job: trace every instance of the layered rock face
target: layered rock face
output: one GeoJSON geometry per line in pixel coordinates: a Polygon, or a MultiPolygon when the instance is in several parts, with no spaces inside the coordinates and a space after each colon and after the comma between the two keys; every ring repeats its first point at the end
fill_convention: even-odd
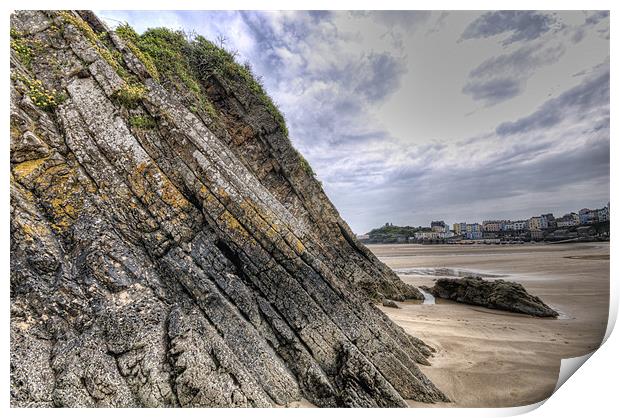
{"type": "Polygon", "coordinates": [[[453,300],[457,302],[481,306],[493,309],[498,309],[540,317],[559,317],[558,313],[543,302],[539,297],[529,294],[521,284],[514,282],[502,280],[487,281],[479,277],[472,276],[457,279],[443,278],[436,280],[433,288],[424,288],[436,297],[453,300]]]}
{"type": "Polygon", "coordinates": [[[307,401],[319,406],[406,406],[404,399],[432,402],[448,400],[420,371],[417,364],[427,364],[432,349],[391,322],[372,303],[380,294],[393,299],[422,298],[417,290],[405,284],[357,241],[323,192],[302,157],[291,146],[281,117],[258,85],[224,53],[204,40],[188,41],[169,31],[153,32],[148,44],[129,30],[112,32],[90,12],[22,12],[11,16],[11,402],[13,406],[275,406],[307,401]],[[170,51],[183,52],[179,61],[165,58],[170,51]]]}

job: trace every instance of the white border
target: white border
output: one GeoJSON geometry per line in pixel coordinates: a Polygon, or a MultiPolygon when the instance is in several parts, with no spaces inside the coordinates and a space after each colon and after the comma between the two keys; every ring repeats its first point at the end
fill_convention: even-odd
{"type": "MultiPolygon", "coordinates": [[[[128,9],[158,10],[173,9],[217,10],[238,9],[270,10],[311,9],[363,9],[472,10],[519,9],[556,10],[611,10],[612,39],[611,44],[611,108],[612,120],[615,121],[616,86],[614,76],[618,54],[613,39],[616,33],[614,2],[598,0],[561,2],[524,0],[520,1],[473,1],[443,0],[408,2],[386,0],[372,2],[367,0],[345,0],[336,2],[332,0],[298,1],[294,2],[281,0],[256,2],[239,0],[219,1],[175,1],[151,0],[147,2],[123,0],[67,1],[40,1],[25,0],[17,2],[3,1],[6,26],[2,34],[4,51],[2,58],[5,84],[2,103],[3,111],[2,127],[5,137],[3,157],[0,163],[4,176],[2,180],[1,208],[4,221],[0,227],[2,250],[4,261],[0,266],[2,270],[2,311],[4,315],[2,326],[3,356],[0,391],[4,396],[2,407],[4,415],[27,416],[43,414],[50,416],[68,415],[83,418],[84,413],[103,417],[112,413],[120,417],[147,414],[153,417],[166,417],[172,413],[193,416],[213,415],[224,416],[270,417],[283,415],[314,416],[318,414],[329,416],[344,414],[367,417],[377,414],[428,416],[441,417],[473,417],[508,416],[530,412],[532,417],[609,416],[613,410],[618,411],[616,377],[618,373],[618,359],[616,353],[620,352],[620,339],[617,334],[611,334],[617,317],[618,303],[618,255],[613,241],[611,247],[611,292],[610,315],[604,345],[592,355],[586,366],[581,368],[540,408],[542,403],[525,407],[497,409],[484,408],[476,409],[425,409],[380,411],[370,410],[280,409],[258,410],[134,410],[130,409],[108,410],[42,410],[9,408],[9,262],[10,253],[9,236],[9,116],[9,39],[8,22],[11,6],[21,9],[128,9]]],[[[618,194],[618,170],[616,164],[611,164],[611,201],[616,202],[615,198],[618,194]]],[[[611,141],[611,161],[618,161],[619,153],[617,144],[611,141]]],[[[611,223],[612,235],[616,238],[620,233],[619,224],[615,221],[611,223]]]]}

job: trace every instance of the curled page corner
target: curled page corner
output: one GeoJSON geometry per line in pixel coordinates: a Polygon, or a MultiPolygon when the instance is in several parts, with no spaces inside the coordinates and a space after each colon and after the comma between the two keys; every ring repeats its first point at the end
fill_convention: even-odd
{"type": "MultiPolygon", "coordinates": [[[[582,356],[563,359],[561,361],[560,369],[557,382],[553,392],[554,393],[598,350],[598,349],[582,356]]],[[[619,298],[617,292],[614,288],[615,284],[610,279],[610,296],[609,313],[606,331],[599,348],[605,343],[614,329],[618,312],[618,302],[619,298]]]]}
{"type": "Polygon", "coordinates": [[[494,416],[501,417],[516,416],[525,414],[535,410],[544,404],[547,400],[551,398],[560,387],[596,352],[595,350],[585,355],[577,357],[562,359],[558,376],[558,380],[552,394],[548,397],[538,402],[526,405],[516,407],[500,408],[496,409],[494,416]]]}
{"type": "Polygon", "coordinates": [[[562,359],[557,383],[553,393],[555,393],[574,373],[593,355],[596,350],[595,350],[587,354],[579,357],[577,357],[562,359]]]}
{"type": "Polygon", "coordinates": [[[605,334],[599,347],[591,352],[582,356],[563,359],[561,361],[560,369],[557,382],[553,392],[554,393],[593,355],[607,340],[614,329],[618,313],[619,296],[613,280],[610,280],[610,299],[608,320],[605,334]]]}
{"type": "Polygon", "coordinates": [[[527,405],[497,409],[498,413],[496,416],[505,417],[522,415],[526,414],[535,410],[541,406],[546,402],[548,398],[537,402],[527,405]]]}

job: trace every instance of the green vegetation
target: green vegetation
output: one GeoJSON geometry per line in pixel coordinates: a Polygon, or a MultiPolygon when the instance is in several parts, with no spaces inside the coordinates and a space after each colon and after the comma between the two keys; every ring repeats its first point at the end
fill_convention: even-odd
{"type": "MultiPolygon", "coordinates": [[[[140,36],[126,23],[117,27],[115,31],[137,58],[141,61],[152,78],[165,84],[176,86],[179,92],[192,95],[190,109],[195,113],[205,112],[213,121],[218,121],[220,116],[205,92],[205,86],[212,82],[211,78],[216,77],[230,88],[234,89],[241,85],[246,87],[264,106],[277,123],[282,133],[288,138],[288,131],[284,117],[264,88],[260,80],[253,73],[250,64],[240,65],[235,59],[235,53],[215,44],[201,36],[191,37],[181,31],[175,31],[165,28],[150,29],[140,36]]],[[[64,23],[72,25],[80,31],[104,60],[112,67],[127,84],[114,94],[114,99],[123,106],[132,109],[136,108],[146,93],[146,88],[124,66],[123,56],[121,52],[111,47],[111,40],[106,31],[98,35],[87,22],[68,11],[59,11],[58,15],[64,23]]],[[[38,44],[36,40],[31,40],[16,31],[11,30],[11,48],[16,51],[21,62],[30,69],[35,50],[38,44]]],[[[48,91],[39,84],[34,84],[24,81],[30,89],[29,93],[36,105],[46,109],[54,108],[58,103],[59,97],[55,91],[48,91]]],[[[132,126],[143,129],[149,129],[155,126],[155,121],[149,118],[139,116],[132,118],[130,122],[132,126]]],[[[307,160],[299,153],[299,163],[302,169],[311,176],[316,176],[307,160]]],[[[60,32],[62,25],[58,27],[54,26],[54,32],[60,32]]]]}
{"type": "Polygon", "coordinates": [[[194,97],[194,103],[191,110],[195,112],[203,109],[214,121],[218,118],[217,112],[202,90],[201,86],[195,75],[188,58],[190,45],[185,34],[180,31],[174,31],[164,28],[148,29],[141,37],[130,27],[125,24],[119,26],[116,30],[122,38],[130,41],[142,54],[148,62],[152,63],[160,78],[164,78],[169,82],[178,87],[184,86],[194,97]]]}
{"type": "Polygon", "coordinates": [[[17,75],[17,79],[23,82],[27,88],[26,92],[35,105],[45,110],[51,110],[64,101],[66,97],[63,95],[58,93],[55,89],[49,90],[45,88],[40,80],[32,79],[30,77],[23,75],[17,75]]]}
{"type": "Polygon", "coordinates": [[[143,35],[139,36],[132,30],[127,29],[127,25],[121,25],[117,31],[120,29],[120,36],[125,36],[133,42],[151,61],[157,69],[159,73],[174,83],[180,81],[190,90],[195,93],[200,94],[201,90],[200,85],[193,75],[187,57],[187,53],[189,45],[183,32],[179,31],[173,31],[166,28],[157,28],[147,30],[143,35]]]}
{"type": "Polygon", "coordinates": [[[42,48],[42,44],[40,40],[35,38],[31,38],[12,28],[10,32],[11,39],[10,44],[11,48],[17,53],[20,61],[26,68],[31,69],[33,59],[37,51],[42,48]]]}
{"type": "Polygon", "coordinates": [[[403,226],[395,226],[391,224],[387,224],[381,227],[373,229],[368,234],[369,236],[368,243],[386,243],[407,242],[410,237],[414,237],[416,232],[425,231],[430,231],[430,228],[403,226]]]}
{"type": "Polygon", "coordinates": [[[20,62],[28,68],[32,67],[31,66],[33,55],[32,48],[22,40],[18,38],[19,39],[11,39],[10,45],[12,49],[16,52],[19,57],[20,62]]]}
{"type": "Polygon", "coordinates": [[[160,76],[156,66],[150,56],[143,53],[136,45],[140,38],[138,34],[126,23],[117,27],[116,32],[120,38],[124,40],[127,46],[138,59],[144,64],[147,71],[153,79],[160,81],[160,76]]]}
{"type": "Polygon", "coordinates": [[[197,36],[190,44],[189,52],[190,62],[193,67],[202,81],[208,81],[213,75],[217,75],[226,80],[236,82],[245,85],[249,90],[255,94],[268,111],[275,119],[283,133],[288,137],[288,131],[284,117],[275,105],[272,99],[268,96],[259,80],[254,75],[249,64],[241,65],[235,61],[234,54],[218,46],[201,36],[197,36]]]}
{"type": "Polygon", "coordinates": [[[156,127],[156,121],[151,117],[147,115],[140,115],[138,116],[131,116],[129,121],[131,126],[140,129],[145,130],[152,129],[156,127]]]}
{"type": "Polygon", "coordinates": [[[116,30],[120,37],[129,42],[138,50],[142,52],[143,62],[151,62],[160,75],[174,84],[181,83],[195,95],[196,103],[196,109],[202,108],[213,118],[217,118],[217,113],[204,93],[200,82],[207,83],[214,76],[219,76],[222,80],[245,85],[265,106],[269,113],[275,118],[284,134],[288,136],[288,131],[284,118],[266,92],[261,84],[252,73],[249,65],[241,65],[235,61],[234,54],[217,46],[200,35],[191,40],[184,32],[171,30],[166,28],[156,28],[147,30],[144,34],[138,35],[127,23],[119,26],[116,30]]]}
{"type": "MultiPolygon", "coordinates": [[[[176,86],[179,91],[184,92],[188,91],[194,96],[190,108],[195,113],[201,110],[208,114],[211,119],[217,121],[219,117],[218,113],[202,87],[212,82],[211,78],[215,76],[233,89],[239,85],[245,86],[264,105],[266,110],[273,116],[283,134],[289,136],[285,118],[265,91],[260,81],[255,77],[249,64],[242,65],[236,62],[234,53],[218,46],[201,36],[192,38],[182,31],[175,31],[165,28],[157,28],[149,29],[140,36],[126,23],[119,26],[116,31],[138,58],[142,60],[150,74],[162,82],[176,86]]],[[[311,176],[316,175],[307,160],[299,153],[300,166],[311,176]]],[[[118,98],[123,102],[135,102],[137,95],[128,95],[121,91],[118,98]]]]}
{"type": "Polygon", "coordinates": [[[113,67],[118,74],[128,82],[128,74],[122,64],[122,56],[120,53],[112,54],[108,48],[103,44],[102,40],[86,22],[69,11],[62,11],[58,12],[60,16],[65,22],[74,26],[82,32],[96,50],[104,59],[109,65],[113,67]]]}
{"type": "Polygon", "coordinates": [[[144,98],[146,91],[145,87],[140,84],[126,84],[114,94],[114,98],[122,105],[128,108],[132,109],[137,107],[140,100],[144,98]]]}
{"type": "Polygon", "coordinates": [[[309,175],[314,177],[315,173],[309,163],[302,154],[298,152],[301,168],[309,175]]]}

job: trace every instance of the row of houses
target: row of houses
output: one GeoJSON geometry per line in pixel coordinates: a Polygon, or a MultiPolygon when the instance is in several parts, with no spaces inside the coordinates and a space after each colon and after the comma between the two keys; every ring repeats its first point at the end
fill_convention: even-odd
{"type": "Polygon", "coordinates": [[[438,221],[432,221],[430,231],[419,231],[414,234],[414,240],[444,240],[453,237],[454,235],[450,230],[448,225],[442,220],[438,221]]]}
{"type": "Polygon", "coordinates": [[[572,231],[571,227],[587,227],[600,233],[600,226],[593,225],[609,221],[609,203],[605,207],[598,209],[593,209],[584,208],[577,213],[571,212],[557,218],[551,213],[520,220],[486,220],[481,223],[472,223],[462,222],[453,224],[452,229],[442,220],[431,222],[430,227],[399,227],[389,223],[366,234],[357,236],[361,241],[392,243],[424,241],[458,241],[463,239],[474,240],[504,239],[514,237],[518,239],[528,238],[533,240],[546,239],[545,237],[553,237],[555,232],[568,228],[572,231]]]}
{"type": "Polygon", "coordinates": [[[587,208],[580,210],[578,215],[580,224],[591,224],[603,222],[606,222],[610,220],[609,203],[608,205],[600,209],[591,210],[587,208]]]}
{"type": "Polygon", "coordinates": [[[481,224],[477,223],[467,223],[461,222],[463,223],[455,223],[453,226],[453,230],[455,235],[464,237],[467,239],[483,239],[483,228],[481,224]]]}
{"type": "Polygon", "coordinates": [[[439,232],[435,231],[419,231],[421,232],[416,232],[414,236],[415,240],[442,240],[452,238],[455,234],[450,231],[439,232]]]}
{"type": "Polygon", "coordinates": [[[524,220],[486,220],[481,223],[467,223],[463,222],[453,224],[454,235],[463,237],[467,239],[480,239],[484,237],[486,233],[499,233],[522,232],[529,231],[533,237],[540,235],[539,231],[551,229],[572,227],[582,225],[589,225],[609,221],[610,217],[609,212],[609,202],[606,206],[600,209],[590,209],[586,208],[582,209],[577,213],[572,212],[565,214],[559,218],[555,218],[552,213],[543,214],[524,220]]]}

